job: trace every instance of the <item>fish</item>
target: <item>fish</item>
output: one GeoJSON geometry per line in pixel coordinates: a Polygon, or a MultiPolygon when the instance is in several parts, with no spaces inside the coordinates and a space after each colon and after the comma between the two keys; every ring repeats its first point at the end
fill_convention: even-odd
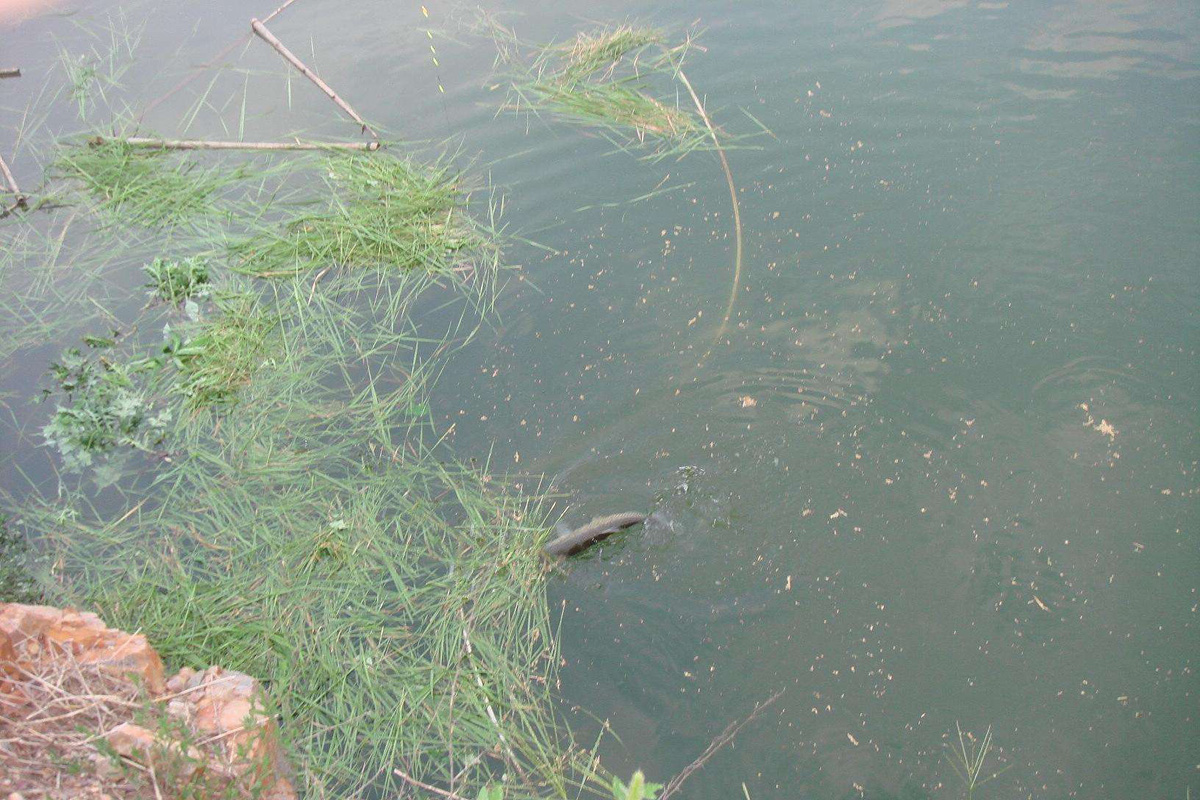
{"type": "Polygon", "coordinates": [[[596,518],[576,529],[557,537],[546,544],[544,548],[549,556],[563,558],[576,554],[615,533],[642,522],[646,519],[646,515],[636,512],[624,512],[596,518]]]}

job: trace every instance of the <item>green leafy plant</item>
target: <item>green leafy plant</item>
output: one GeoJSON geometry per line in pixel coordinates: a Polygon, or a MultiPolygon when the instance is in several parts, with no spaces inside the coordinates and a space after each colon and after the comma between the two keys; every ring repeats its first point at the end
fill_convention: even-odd
{"type": "Polygon", "coordinates": [[[165,303],[176,306],[189,300],[195,300],[207,297],[211,293],[210,275],[207,262],[202,259],[193,257],[176,260],[157,258],[142,268],[148,279],[146,287],[150,289],[152,297],[165,303]]]}
{"type": "Polygon", "coordinates": [[[947,760],[963,783],[968,800],[973,800],[976,789],[992,780],[1007,769],[1007,766],[984,777],[985,764],[993,743],[991,726],[988,727],[982,739],[978,741],[968,734],[964,734],[957,722],[958,746],[946,745],[949,750],[947,760]],[[967,742],[968,738],[971,742],[969,748],[967,742]]]}
{"type": "MultiPolygon", "coordinates": [[[[90,358],[74,347],[64,352],[49,370],[57,386],[46,394],[59,394],[62,398],[51,420],[41,431],[47,444],[59,450],[68,471],[77,471],[92,464],[96,456],[124,446],[148,452],[161,442],[170,416],[169,408],[158,410],[146,387],[144,373],[158,367],[160,362],[154,359],[123,363],[102,357],[90,358]]],[[[94,343],[107,344],[108,340],[92,339],[94,343]]]]}
{"type": "Polygon", "coordinates": [[[627,785],[618,778],[613,778],[612,791],[614,800],[655,800],[658,793],[664,786],[660,784],[647,782],[642,771],[638,770],[632,776],[627,785]]]}

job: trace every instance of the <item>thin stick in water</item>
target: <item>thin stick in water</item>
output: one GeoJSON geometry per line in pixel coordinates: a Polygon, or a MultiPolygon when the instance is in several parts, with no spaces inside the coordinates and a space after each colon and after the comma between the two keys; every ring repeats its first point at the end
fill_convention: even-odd
{"type": "Polygon", "coordinates": [[[182,150],[256,150],[260,151],[303,150],[339,150],[372,151],[378,150],[382,145],[377,141],[342,143],[331,143],[296,141],[292,142],[247,142],[200,140],[176,140],[140,137],[110,138],[95,136],[88,140],[90,145],[97,146],[110,142],[121,142],[131,146],[159,149],[182,150]]]}
{"type": "Polygon", "coordinates": [[[251,19],[251,26],[254,32],[277,51],[281,56],[325,93],[338,106],[362,126],[363,131],[368,132],[373,138],[378,139],[378,135],[353,108],[349,105],[318,76],[302,62],[267,29],[263,23],[256,19],[251,19]]]}
{"type": "Polygon", "coordinates": [[[0,173],[2,173],[6,184],[9,188],[11,194],[15,196],[15,202],[17,207],[25,207],[26,203],[26,197],[21,191],[8,165],[0,155],[0,173]]]}
{"type": "Polygon", "coordinates": [[[693,774],[698,771],[721,749],[731,742],[742,729],[760,715],[764,710],[775,702],[785,693],[785,689],[777,692],[766,700],[756,706],[749,715],[742,720],[730,723],[710,744],[700,756],[671,780],[659,796],[659,800],[667,800],[680,789],[683,783],[693,774]]]}
{"type": "Polygon", "coordinates": [[[396,768],[393,773],[407,782],[417,787],[434,793],[450,800],[467,800],[460,795],[436,787],[418,780],[410,776],[396,768]]]}
{"type": "Polygon", "coordinates": [[[722,165],[730,193],[734,222],[735,244],[734,274],[728,303],[721,323],[708,349],[701,357],[701,362],[711,353],[712,349],[727,330],[735,304],[741,278],[743,258],[743,242],[739,203],[735,186],[724,150],[719,141],[716,132],[702,103],[683,70],[679,68],[676,73],[692,98],[697,109],[709,132],[722,165]]]}

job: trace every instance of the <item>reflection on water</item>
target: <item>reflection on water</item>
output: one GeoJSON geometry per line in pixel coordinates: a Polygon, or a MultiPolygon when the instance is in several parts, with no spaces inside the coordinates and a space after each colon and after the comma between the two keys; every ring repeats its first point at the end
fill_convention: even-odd
{"type": "Polygon", "coordinates": [[[58,0],[0,0],[0,24],[17,23],[37,14],[51,9],[58,4],[58,0]]]}
{"type": "Polygon", "coordinates": [[[1194,78],[1200,75],[1196,68],[1197,42],[1194,24],[1196,9],[1188,4],[1157,3],[1120,0],[1097,2],[1081,0],[1066,5],[1032,36],[1026,48],[1034,55],[1020,60],[1022,71],[1062,78],[1090,78],[1113,79],[1123,72],[1134,71],[1166,78],[1194,78]]]}

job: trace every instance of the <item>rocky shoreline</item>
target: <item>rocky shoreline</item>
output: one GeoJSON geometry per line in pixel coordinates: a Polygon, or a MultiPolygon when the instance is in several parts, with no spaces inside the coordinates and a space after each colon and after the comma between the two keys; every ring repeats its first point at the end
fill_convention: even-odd
{"type": "Polygon", "coordinates": [[[296,797],[274,719],[265,711],[261,686],[249,675],[215,666],[199,672],[186,667],[167,678],[161,658],[143,635],[109,628],[97,615],[66,608],[0,603],[0,796],[10,800],[147,797],[255,797],[267,800],[292,800],[296,797]]]}

